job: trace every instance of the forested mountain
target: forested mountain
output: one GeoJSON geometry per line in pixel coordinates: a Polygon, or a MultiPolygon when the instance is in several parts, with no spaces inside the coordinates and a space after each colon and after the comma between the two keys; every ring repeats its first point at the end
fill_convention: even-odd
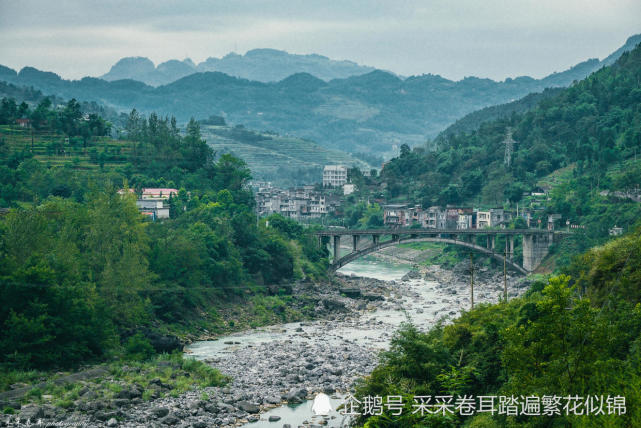
{"type": "Polygon", "coordinates": [[[308,73],[327,81],[338,78],[343,78],[372,72],[374,68],[360,65],[350,61],[337,61],[317,54],[303,55],[291,54],[284,51],[272,49],[253,49],[242,55],[230,53],[221,58],[211,57],[196,65],[189,58],[182,61],[172,60],[161,63],[156,67],[149,59],[142,57],[130,57],[119,60],[102,78],[109,81],[124,79],[130,79],[140,81],[152,86],[167,84],[186,76],[198,72],[217,71],[236,77],[263,82],[275,82],[297,73],[308,73]]]}
{"type": "Polygon", "coordinates": [[[437,138],[438,140],[448,135],[474,131],[478,129],[482,123],[511,116],[514,113],[522,113],[534,107],[544,99],[558,95],[564,88],[549,88],[539,93],[532,93],[518,100],[509,103],[486,107],[466,115],[442,131],[437,138]]]}
{"type": "Polygon", "coordinates": [[[277,82],[265,83],[236,78],[219,72],[196,73],[164,86],[155,88],[132,80],[121,80],[110,82],[94,78],[85,78],[78,81],[63,80],[58,75],[26,67],[18,73],[6,68],[0,69],[0,79],[22,86],[31,86],[44,92],[70,99],[94,100],[122,111],[129,111],[134,107],[144,113],[154,111],[164,115],[175,114],[179,121],[187,121],[190,117],[205,118],[213,114],[224,117],[232,126],[241,123],[251,129],[274,131],[284,135],[291,134],[315,141],[324,146],[350,152],[369,152],[381,154],[395,154],[402,143],[417,145],[437,135],[441,130],[466,114],[484,107],[504,103],[553,86],[565,86],[599,68],[602,64],[597,60],[589,60],[562,73],[557,73],[540,80],[524,77],[499,82],[471,77],[456,82],[433,75],[414,76],[406,79],[378,70],[362,75],[326,82],[309,74],[299,73],[277,82]]]}
{"type": "Polygon", "coordinates": [[[389,351],[382,353],[379,366],[357,386],[355,397],[378,397],[401,396],[403,411],[363,412],[356,426],[375,427],[417,426],[466,427],[521,426],[525,427],[562,426],[585,427],[608,426],[639,426],[641,415],[637,410],[617,412],[611,410],[614,397],[636,410],[641,399],[640,331],[641,204],[632,199],[640,194],[641,177],[641,45],[611,64],[561,92],[543,97],[533,109],[484,123],[476,131],[444,134],[437,140],[438,150],[434,152],[403,147],[401,156],[389,162],[381,173],[388,197],[423,201],[423,205],[476,203],[494,204],[522,201],[523,192],[545,185],[551,193],[542,215],[555,213],[584,227],[551,248],[553,257],[563,256],[560,275],[546,278],[534,276],[526,295],[492,305],[477,305],[450,323],[440,323],[425,333],[409,324],[396,333],[389,351]],[[497,412],[443,410],[442,401],[459,407],[469,397],[496,397],[497,412]],[[545,397],[558,396],[560,411],[533,418],[524,411],[506,411],[507,406],[524,410],[529,399],[543,403],[545,397]],[[516,143],[511,165],[504,161],[504,139],[508,128],[512,129],[516,143]],[[616,224],[623,227],[627,235],[610,241],[607,230],[616,224]],[[594,413],[602,394],[609,411],[594,413]],[[416,396],[425,397],[426,411],[417,411],[416,396]]]}
{"type": "Polygon", "coordinates": [[[401,156],[387,163],[380,176],[386,185],[386,195],[391,198],[422,202],[424,206],[452,204],[475,204],[498,205],[508,201],[516,203],[521,200],[524,192],[530,192],[543,186],[549,190],[551,199],[545,213],[557,213],[570,220],[586,227],[580,239],[564,241],[564,245],[577,244],[574,253],[602,241],[614,225],[629,227],[641,216],[641,204],[625,197],[602,196],[606,194],[632,195],[638,191],[641,180],[641,161],[637,159],[641,151],[641,45],[632,51],[621,56],[617,62],[598,71],[555,96],[546,98],[530,111],[485,123],[476,131],[442,136],[437,142],[437,151],[427,152],[423,149],[403,149],[401,156]],[[504,141],[509,128],[515,142],[511,163],[506,165],[504,141]],[[565,171],[567,177],[560,180],[560,171],[565,171]]]}

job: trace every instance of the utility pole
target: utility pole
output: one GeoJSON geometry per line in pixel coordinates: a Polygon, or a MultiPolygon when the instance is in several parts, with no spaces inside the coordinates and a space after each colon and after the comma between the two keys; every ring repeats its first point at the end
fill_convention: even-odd
{"type": "Polygon", "coordinates": [[[507,249],[507,238],[505,242],[504,257],[504,300],[507,304],[508,299],[507,288],[507,278],[506,269],[507,249]]]}
{"type": "Polygon", "coordinates": [[[474,274],[473,257],[473,253],[470,252],[470,291],[471,309],[475,308],[474,307],[474,274]]]}
{"type": "Polygon", "coordinates": [[[512,129],[507,127],[506,132],[506,136],[503,142],[505,146],[504,160],[504,164],[509,168],[511,166],[511,162],[514,144],[517,142],[512,139],[512,129]]]}

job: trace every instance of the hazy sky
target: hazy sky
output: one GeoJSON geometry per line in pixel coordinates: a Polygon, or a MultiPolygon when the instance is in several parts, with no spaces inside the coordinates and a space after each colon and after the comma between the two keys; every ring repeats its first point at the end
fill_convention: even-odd
{"type": "Polygon", "coordinates": [[[501,79],[523,75],[541,77],[555,71],[561,71],[587,58],[603,58],[623,44],[628,36],[641,32],[641,0],[455,0],[393,1],[311,0],[289,1],[249,0],[174,1],[152,0],[101,1],[85,0],[0,0],[0,63],[18,69],[28,65],[57,73],[66,78],[100,75],[108,71],[111,65],[123,56],[147,56],[157,64],[169,59],[190,57],[197,63],[211,56],[220,57],[231,51],[242,53],[254,48],[274,48],[296,53],[318,53],[334,59],[346,59],[408,75],[431,73],[454,79],[472,75],[501,79]]]}

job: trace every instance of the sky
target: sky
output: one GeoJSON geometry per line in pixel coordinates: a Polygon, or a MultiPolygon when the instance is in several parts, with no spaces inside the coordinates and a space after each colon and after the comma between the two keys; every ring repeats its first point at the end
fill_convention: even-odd
{"type": "Polygon", "coordinates": [[[603,58],[623,44],[630,35],[641,33],[641,0],[398,0],[390,1],[322,0],[277,1],[271,0],[211,0],[207,1],[121,0],[0,0],[0,63],[17,70],[27,65],[57,73],[66,78],[103,75],[120,58],[128,56],[146,56],[157,64],[166,60],[190,58],[197,63],[209,57],[221,57],[230,52],[244,53],[255,48],[272,48],[300,54],[316,53],[335,59],[345,59],[387,70],[406,76],[430,73],[457,80],[467,76],[488,77],[497,80],[524,75],[539,78],[556,71],[562,71],[588,58],[603,58]]]}

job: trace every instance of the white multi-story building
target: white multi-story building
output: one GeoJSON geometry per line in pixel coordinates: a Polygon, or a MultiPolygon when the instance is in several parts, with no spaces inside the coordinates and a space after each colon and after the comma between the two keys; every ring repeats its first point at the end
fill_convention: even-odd
{"type": "Polygon", "coordinates": [[[323,186],[338,187],[344,185],[347,181],[347,167],[340,165],[326,165],[323,170],[323,186]]]}

